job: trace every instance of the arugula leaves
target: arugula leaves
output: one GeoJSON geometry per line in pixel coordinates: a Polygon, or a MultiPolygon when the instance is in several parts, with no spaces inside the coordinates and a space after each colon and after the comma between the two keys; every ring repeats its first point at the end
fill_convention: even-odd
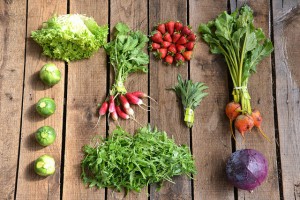
{"type": "Polygon", "coordinates": [[[125,82],[129,74],[139,71],[146,73],[148,72],[147,64],[149,63],[149,56],[143,50],[143,49],[148,41],[148,37],[139,31],[134,31],[130,30],[126,24],[122,23],[118,23],[115,27],[114,34],[114,39],[110,42],[104,45],[104,49],[109,56],[111,65],[113,66],[115,73],[115,83],[111,91],[111,95],[115,95],[117,93],[125,94],[127,92],[124,86],[124,82],[125,82]]]}
{"type": "Polygon", "coordinates": [[[234,88],[233,94],[234,96],[234,101],[242,104],[243,112],[251,114],[250,96],[247,89],[248,80],[251,75],[256,72],[256,67],[262,59],[270,55],[273,50],[273,46],[271,41],[267,39],[261,28],[255,28],[253,21],[253,11],[249,6],[245,5],[231,14],[224,12],[219,15],[216,19],[205,24],[201,24],[199,27],[199,32],[201,33],[204,40],[210,47],[211,54],[222,54],[225,58],[233,82],[234,88]]]}
{"type": "Polygon", "coordinates": [[[173,139],[168,138],[167,134],[147,126],[139,129],[134,136],[128,133],[120,127],[114,130],[112,134],[107,139],[102,139],[101,143],[95,146],[85,145],[83,149],[85,156],[81,163],[82,171],[82,179],[84,183],[89,185],[89,187],[95,187],[102,188],[106,187],[113,188],[120,192],[123,188],[127,192],[134,190],[140,192],[142,188],[153,183],[159,183],[161,185],[164,180],[172,182],[171,177],[184,174],[188,176],[196,173],[196,167],[188,146],[183,145],[177,146],[173,139]]]}
{"type": "Polygon", "coordinates": [[[203,98],[209,94],[204,92],[203,91],[208,88],[204,83],[198,82],[194,83],[190,80],[187,80],[183,81],[181,75],[179,74],[177,78],[178,80],[178,84],[171,89],[175,91],[175,92],[177,96],[181,99],[183,107],[185,111],[185,115],[184,122],[185,120],[187,126],[190,128],[193,126],[194,118],[194,111],[197,106],[199,106],[200,103],[203,98]]]}

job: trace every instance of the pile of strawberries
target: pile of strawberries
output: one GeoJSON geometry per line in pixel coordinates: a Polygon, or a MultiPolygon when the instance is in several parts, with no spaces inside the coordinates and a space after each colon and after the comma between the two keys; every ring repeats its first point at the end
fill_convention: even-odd
{"type": "Polygon", "coordinates": [[[184,25],[180,22],[169,21],[169,22],[158,24],[153,32],[151,36],[151,40],[152,42],[149,47],[150,51],[154,51],[154,55],[159,59],[163,59],[165,63],[169,64],[176,63],[176,66],[179,66],[185,63],[185,61],[189,61],[192,57],[192,51],[194,47],[197,38],[196,36],[188,25],[184,25]]]}

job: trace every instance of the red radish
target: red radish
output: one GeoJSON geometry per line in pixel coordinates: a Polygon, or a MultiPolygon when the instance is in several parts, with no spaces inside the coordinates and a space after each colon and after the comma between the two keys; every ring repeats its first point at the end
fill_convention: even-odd
{"type": "Polygon", "coordinates": [[[226,105],[225,112],[227,116],[230,120],[230,128],[231,134],[235,140],[234,134],[232,128],[232,122],[236,119],[239,114],[240,116],[241,107],[242,106],[238,103],[231,101],[233,102],[231,102],[226,105]]]}
{"type": "Polygon", "coordinates": [[[147,94],[140,91],[134,91],[136,92],[132,92],[131,94],[139,98],[146,98],[146,97],[152,100],[157,103],[157,101],[151,97],[147,95],[147,94]]]}
{"type": "Polygon", "coordinates": [[[194,46],[195,43],[193,42],[189,42],[184,45],[185,46],[187,50],[193,50],[194,46]]]}
{"type": "Polygon", "coordinates": [[[163,36],[163,40],[168,42],[172,42],[172,39],[170,34],[169,33],[165,33],[163,36]]]}
{"type": "Polygon", "coordinates": [[[165,22],[166,31],[172,35],[174,31],[174,27],[175,23],[174,21],[170,21],[166,23],[165,22]]]}
{"type": "Polygon", "coordinates": [[[157,50],[158,51],[153,54],[157,57],[157,58],[162,59],[166,57],[167,53],[167,49],[165,48],[161,48],[157,50]]]}
{"type": "Polygon", "coordinates": [[[130,108],[130,105],[128,101],[124,95],[119,95],[119,98],[120,102],[124,109],[126,109],[130,108]]]}
{"type": "Polygon", "coordinates": [[[126,93],[125,95],[129,103],[135,105],[143,105],[144,104],[142,100],[139,98],[130,93],[126,93]]]}
{"type": "Polygon", "coordinates": [[[172,35],[172,42],[175,43],[178,41],[181,36],[181,34],[177,32],[174,32],[172,35]]]}
{"type": "Polygon", "coordinates": [[[167,48],[172,44],[170,42],[164,41],[161,43],[161,47],[163,48],[167,48]]]}
{"type": "Polygon", "coordinates": [[[183,24],[181,22],[177,21],[176,23],[175,21],[174,27],[175,31],[180,32],[182,30],[183,26],[183,24]]]}
{"type": "Polygon", "coordinates": [[[190,51],[186,51],[182,53],[182,54],[186,61],[187,59],[188,61],[191,60],[192,56],[192,53],[194,52],[190,51]]]}
{"type": "Polygon", "coordinates": [[[123,119],[129,119],[130,118],[128,114],[127,114],[121,110],[120,106],[116,106],[116,112],[119,117],[123,119]]]}
{"type": "Polygon", "coordinates": [[[101,106],[99,110],[99,116],[102,116],[106,114],[108,109],[108,102],[104,102],[101,106]]]}
{"type": "Polygon", "coordinates": [[[101,106],[99,109],[99,117],[96,124],[94,128],[96,128],[99,123],[99,122],[101,118],[101,116],[105,115],[107,113],[109,105],[107,101],[105,101],[101,106]]]}
{"type": "Polygon", "coordinates": [[[157,31],[155,31],[153,35],[152,33],[151,39],[153,42],[158,43],[162,43],[163,41],[161,32],[157,31]]]}
{"type": "Polygon", "coordinates": [[[186,44],[188,42],[186,37],[185,36],[181,36],[177,42],[175,43],[178,44],[186,44]]]}
{"type": "Polygon", "coordinates": [[[267,135],[265,134],[261,128],[262,118],[262,117],[259,111],[255,109],[254,109],[251,114],[252,117],[254,122],[254,126],[258,128],[258,129],[262,135],[267,141],[271,142],[267,135]]]}
{"type": "Polygon", "coordinates": [[[181,34],[185,35],[189,35],[191,32],[191,27],[189,26],[183,26],[181,33],[181,34]]]}
{"type": "Polygon", "coordinates": [[[124,108],[125,113],[128,114],[128,115],[133,117],[134,119],[134,112],[132,108],[130,107],[127,109],[124,108]]]}
{"type": "Polygon", "coordinates": [[[171,55],[175,55],[177,51],[176,50],[176,46],[173,44],[171,44],[168,48],[168,54],[171,55]]]}
{"type": "Polygon", "coordinates": [[[171,55],[167,55],[165,58],[165,63],[170,64],[170,66],[173,62],[173,57],[171,55]]]}
{"type": "Polygon", "coordinates": [[[118,119],[118,115],[116,111],[115,111],[111,113],[111,118],[115,121],[119,120],[118,119]]]}
{"type": "Polygon", "coordinates": [[[189,41],[194,41],[192,42],[196,41],[196,37],[197,38],[195,34],[194,33],[190,33],[187,37],[188,42],[189,41]]]}
{"type": "Polygon", "coordinates": [[[165,29],[165,24],[159,24],[157,27],[157,29],[160,33],[161,31],[161,34],[165,34],[166,30],[165,29]]]}
{"type": "Polygon", "coordinates": [[[184,56],[183,58],[182,54],[178,53],[177,52],[175,56],[176,66],[182,65],[185,61],[184,56]]]}
{"type": "Polygon", "coordinates": [[[235,120],[235,126],[238,131],[239,131],[243,138],[244,138],[245,133],[249,131],[253,128],[254,124],[254,120],[253,119],[250,115],[246,114],[242,114],[238,116],[235,120]]]}
{"type": "Polygon", "coordinates": [[[112,94],[109,99],[109,113],[111,113],[115,112],[115,106],[114,97],[112,94]]]}
{"type": "Polygon", "coordinates": [[[153,42],[150,47],[150,49],[149,47],[150,51],[153,51],[158,49],[161,48],[160,44],[156,43],[153,42]]]}
{"type": "Polygon", "coordinates": [[[185,47],[185,46],[178,44],[176,44],[177,53],[178,52],[180,53],[184,52],[186,48],[185,47]]]}

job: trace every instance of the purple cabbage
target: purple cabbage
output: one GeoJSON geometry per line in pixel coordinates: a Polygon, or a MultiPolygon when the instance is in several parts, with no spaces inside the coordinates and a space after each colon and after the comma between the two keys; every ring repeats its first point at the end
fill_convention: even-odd
{"type": "Polygon", "coordinates": [[[226,172],[229,182],[239,189],[251,191],[260,185],[266,179],[268,172],[268,163],[264,156],[259,152],[255,150],[251,149],[242,149],[244,150],[239,150],[231,154],[231,156],[228,161],[226,167],[226,172]]]}

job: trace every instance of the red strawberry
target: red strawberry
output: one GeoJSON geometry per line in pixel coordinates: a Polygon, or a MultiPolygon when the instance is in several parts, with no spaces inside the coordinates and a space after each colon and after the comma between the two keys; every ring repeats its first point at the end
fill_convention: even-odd
{"type": "Polygon", "coordinates": [[[149,50],[152,51],[159,49],[161,47],[160,44],[156,43],[153,42],[149,47],[149,50]]]}
{"type": "Polygon", "coordinates": [[[195,34],[194,33],[190,33],[187,37],[187,40],[190,41],[196,41],[196,37],[197,38],[195,34]]]}
{"type": "Polygon", "coordinates": [[[181,36],[177,42],[175,43],[180,44],[186,44],[188,42],[186,37],[185,36],[181,36]]]}
{"type": "Polygon", "coordinates": [[[157,26],[157,30],[161,32],[161,34],[165,34],[166,30],[165,29],[165,24],[160,24],[157,26]]]}
{"type": "Polygon", "coordinates": [[[161,43],[162,48],[167,48],[172,44],[170,42],[164,41],[161,43]]]}
{"type": "Polygon", "coordinates": [[[167,53],[167,49],[165,48],[161,48],[157,50],[158,51],[153,54],[159,59],[162,59],[166,57],[167,53]]]}
{"type": "Polygon", "coordinates": [[[171,44],[168,48],[168,54],[173,55],[175,55],[177,51],[176,48],[177,47],[173,44],[171,44]]]}
{"type": "Polygon", "coordinates": [[[174,31],[174,27],[175,23],[174,21],[170,21],[166,23],[165,24],[165,25],[167,32],[171,34],[172,35],[174,31]]]}
{"type": "Polygon", "coordinates": [[[172,36],[172,42],[175,43],[176,43],[181,36],[181,34],[177,32],[174,32],[172,36]]]}
{"type": "Polygon", "coordinates": [[[165,63],[168,64],[172,64],[173,62],[173,57],[171,55],[167,55],[165,58],[165,63]]]}
{"type": "Polygon", "coordinates": [[[177,53],[175,56],[176,66],[180,66],[180,65],[184,64],[185,60],[185,58],[181,55],[183,54],[177,53]]]}
{"type": "Polygon", "coordinates": [[[184,35],[189,35],[191,32],[191,27],[189,26],[183,26],[181,33],[184,35]]]}
{"type": "Polygon", "coordinates": [[[177,52],[181,53],[185,51],[186,47],[185,49],[185,46],[177,44],[176,45],[177,52]]]}
{"type": "Polygon", "coordinates": [[[190,51],[186,51],[182,53],[182,54],[186,61],[187,59],[188,61],[191,60],[192,56],[192,53],[194,52],[190,51]]]}
{"type": "Polygon", "coordinates": [[[183,26],[183,24],[181,22],[177,21],[177,23],[176,21],[174,27],[175,31],[180,32],[182,30],[183,26]]]}
{"type": "Polygon", "coordinates": [[[184,45],[185,46],[187,50],[193,50],[194,46],[195,43],[193,42],[189,42],[184,45]]]}
{"type": "Polygon", "coordinates": [[[170,34],[169,33],[165,33],[163,36],[163,40],[168,42],[172,42],[172,39],[170,34]]]}
{"type": "Polygon", "coordinates": [[[151,39],[152,41],[156,43],[162,43],[163,42],[162,35],[160,31],[156,31],[152,34],[151,39]]]}

